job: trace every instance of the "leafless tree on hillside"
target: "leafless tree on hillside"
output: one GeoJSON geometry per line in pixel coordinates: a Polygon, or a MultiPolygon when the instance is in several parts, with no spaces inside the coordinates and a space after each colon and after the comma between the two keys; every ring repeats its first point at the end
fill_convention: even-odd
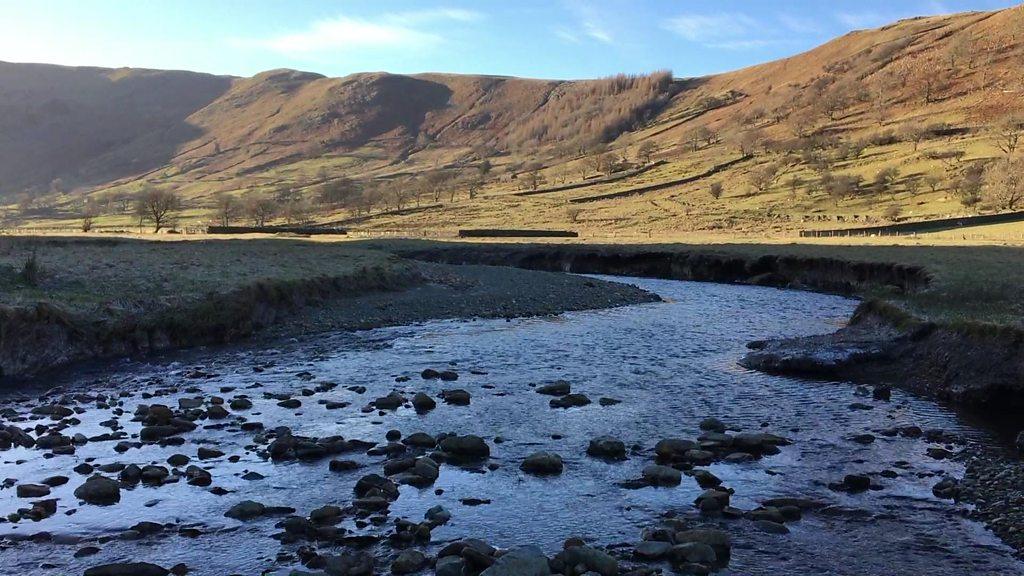
{"type": "Polygon", "coordinates": [[[637,160],[642,166],[650,163],[652,157],[656,150],[655,144],[651,140],[646,140],[639,145],[636,154],[637,160]]]}
{"type": "Polygon", "coordinates": [[[252,222],[253,226],[260,227],[266,226],[277,214],[279,205],[274,199],[262,193],[255,191],[250,191],[246,195],[243,201],[243,211],[247,218],[252,222]]]}
{"type": "Polygon", "coordinates": [[[923,177],[923,184],[927,186],[932,193],[936,193],[939,189],[945,180],[945,176],[940,172],[934,171],[927,174],[923,177]]]}
{"type": "Polygon", "coordinates": [[[135,201],[135,211],[141,222],[151,222],[154,227],[153,233],[158,232],[172,220],[174,214],[180,207],[180,199],[174,191],[160,188],[147,184],[137,195],[135,201]]]}
{"type": "Polygon", "coordinates": [[[723,194],[723,185],[721,181],[716,181],[711,184],[709,190],[710,195],[717,200],[721,198],[723,194]]]}
{"type": "Polygon", "coordinates": [[[236,219],[241,211],[241,205],[238,199],[229,193],[225,192],[220,192],[214,196],[214,205],[215,217],[218,223],[222,226],[229,226],[232,221],[236,219]]]}
{"type": "Polygon", "coordinates": [[[988,196],[994,204],[1000,208],[1008,210],[1015,210],[1024,200],[1024,160],[1009,158],[993,163],[985,172],[985,184],[988,196]]]}
{"type": "Polygon", "coordinates": [[[1008,156],[1013,156],[1019,144],[1022,134],[1024,134],[1024,121],[1019,118],[1013,118],[1006,121],[999,127],[997,137],[997,145],[1002,152],[1008,156]]]}
{"type": "Polygon", "coordinates": [[[762,193],[768,190],[774,184],[778,177],[779,173],[779,166],[774,163],[770,163],[758,167],[753,170],[750,175],[750,183],[757,191],[762,193]]]}

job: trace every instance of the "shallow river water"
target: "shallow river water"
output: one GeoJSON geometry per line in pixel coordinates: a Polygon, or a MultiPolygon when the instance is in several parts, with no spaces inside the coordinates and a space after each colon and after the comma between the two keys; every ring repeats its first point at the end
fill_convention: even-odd
{"type": "MultiPolygon", "coordinates": [[[[241,522],[222,516],[230,506],[245,499],[295,508],[300,516],[323,504],[348,505],[357,478],[380,470],[383,459],[358,452],[341,456],[366,465],[351,472],[330,472],[327,460],[276,463],[258,456],[251,433],[240,430],[236,415],[308,436],[334,435],[383,443],[386,431],[476,434],[488,441],[495,470],[441,466],[440,478],[428,489],[404,486],[389,515],[419,521],[427,509],[440,503],[453,513],[451,522],[434,530],[430,549],[468,535],[501,547],[534,542],[553,554],[567,537],[580,536],[597,545],[639,542],[641,529],[667,515],[728,530],[734,541],[730,566],[720,574],[964,575],[1024,573],[1024,566],[982,526],[962,518],[962,506],[932,496],[931,488],[943,473],[962,475],[959,464],[926,456],[927,448],[943,446],[921,438],[883,437],[877,431],[900,424],[943,429],[964,439],[958,450],[989,440],[988,433],[966,427],[950,410],[894,390],[891,402],[857,395],[854,385],[779,377],[748,371],[736,365],[750,339],[830,332],[851,314],[856,302],[833,296],[765,288],[639,279],[624,279],[663,296],[668,302],[534,319],[454,321],[290,340],[272,349],[245,347],[191,352],[82,370],[57,382],[65,393],[128,391],[118,423],[130,434],[137,434],[141,424],[130,420],[137,404],[160,403],[176,407],[179,397],[249,395],[255,406],[186,434],[183,447],[147,444],[118,455],[109,441],[80,445],[74,454],[43,459],[43,451],[18,448],[0,452],[0,476],[29,484],[60,473],[72,479],[48,496],[59,499],[57,514],[37,522],[0,523],[0,574],[80,574],[88,567],[114,561],[148,561],[168,567],[184,562],[195,575],[253,574],[300,565],[285,555],[299,548],[273,540],[279,516],[241,522]],[[700,420],[714,415],[737,429],[777,433],[794,441],[779,454],[751,462],[707,467],[735,491],[731,504],[749,510],[768,497],[811,497],[831,506],[788,524],[790,534],[768,534],[755,529],[750,521],[700,518],[692,502],[702,490],[686,475],[680,487],[625,489],[616,483],[639,477],[659,438],[696,438],[700,420]],[[226,456],[202,462],[225,495],[181,482],[124,489],[119,504],[103,507],[80,503],[71,493],[87,478],[70,470],[80,462],[162,464],[176,452],[195,458],[199,445],[219,448],[226,456]],[[421,416],[408,406],[384,414],[360,408],[395,389],[410,397],[421,390],[434,397],[449,388],[464,388],[473,396],[470,406],[445,405],[421,416]],[[581,408],[554,409],[530,386],[562,379],[595,401],[581,408]],[[523,457],[538,450],[557,452],[565,461],[565,473],[555,477],[532,477],[518,470],[523,457]],[[585,456],[589,439],[609,433],[632,447],[627,461],[610,463],[585,456]],[[132,541],[118,535],[143,520],[199,529],[187,537],[174,530],[132,541]],[[827,485],[851,473],[869,473],[882,488],[854,495],[830,490],[827,485]],[[425,367],[458,371],[457,383],[421,379],[425,367]],[[292,393],[303,403],[298,409],[283,409],[264,392],[292,393]],[[334,381],[339,387],[303,397],[299,390],[334,381]],[[850,441],[850,436],[873,431],[878,439],[867,446],[850,441]],[[86,545],[101,548],[95,555],[75,559],[75,552],[86,545]],[[347,408],[326,410],[324,400],[350,402],[347,408]],[[23,540],[42,531],[50,534],[49,542],[23,540]],[[490,499],[490,504],[464,506],[464,498],[490,499]],[[241,478],[251,470],[265,476],[255,481],[241,478]],[[368,389],[362,395],[346,388],[358,385],[368,389]],[[605,407],[599,397],[622,401],[605,407]],[[141,395],[169,389],[154,399],[141,395]]],[[[114,408],[97,408],[92,401],[63,434],[100,435],[114,408]]],[[[0,490],[0,517],[30,505],[9,488],[0,490]]],[[[0,406],[27,413],[26,392],[8,393],[0,406]]],[[[357,529],[350,520],[339,524],[358,534],[385,534],[391,525],[357,529]]],[[[381,571],[386,571],[387,547],[380,547],[381,571]]],[[[38,421],[17,422],[24,429],[38,421]]]]}

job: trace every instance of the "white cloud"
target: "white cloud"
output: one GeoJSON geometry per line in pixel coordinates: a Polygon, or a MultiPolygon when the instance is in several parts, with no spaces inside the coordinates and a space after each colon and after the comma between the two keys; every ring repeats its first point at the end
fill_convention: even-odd
{"type": "Polygon", "coordinates": [[[613,40],[611,35],[604,27],[597,23],[592,21],[587,21],[583,23],[583,29],[585,34],[590,37],[601,42],[608,43],[612,43],[613,40]]]}
{"type": "Polygon", "coordinates": [[[781,14],[777,17],[779,21],[788,31],[805,34],[823,34],[826,32],[822,23],[815,19],[787,14],[781,14]]]}
{"type": "Polygon", "coordinates": [[[873,11],[865,11],[863,12],[840,12],[835,15],[836,19],[841,23],[850,28],[858,29],[875,28],[889,23],[896,18],[873,11]]]}
{"type": "Polygon", "coordinates": [[[706,47],[728,50],[750,50],[779,44],[781,42],[768,40],[753,39],[751,40],[737,40],[704,43],[706,47]]]}
{"type": "Polygon", "coordinates": [[[559,27],[554,29],[554,33],[556,36],[564,41],[574,44],[579,44],[581,41],[578,34],[574,33],[573,31],[563,27],[559,27]]]}
{"type": "Polygon", "coordinates": [[[480,13],[458,9],[433,9],[386,14],[376,20],[341,16],[314,22],[305,30],[264,39],[244,39],[231,41],[236,45],[246,47],[260,47],[284,54],[295,55],[366,48],[424,48],[442,43],[445,39],[442,35],[431,30],[429,25],[457,22],[466,23],[484,18],[480,13]]]}
{"type": "Polygon", "coordinates": [[[567,42],[578,43],[588,39],[607,44],[613,44],[615,39],[608,24],[610,15],[590,4],[576,0],[567,0],[564,5],[576,22],[572,27],[559,27],[555,29],[555,35],[567,42]]]}
{"type": "Polygon", "coordinates": [[[753,32],[757,31],[758,23],[752,18],[742,13],[718,13],[716,14],[684,14],[669,19],[663,26],[667,30],[693,42],[706,42],[742,38],[753,32]]]}

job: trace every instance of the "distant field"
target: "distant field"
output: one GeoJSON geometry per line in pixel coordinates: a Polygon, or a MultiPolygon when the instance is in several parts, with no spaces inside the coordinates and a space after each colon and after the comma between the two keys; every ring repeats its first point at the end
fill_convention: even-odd
{"type": "MultiPolygon", "coordinates": [[[[268,238],[248,234],[228,239],[210,239],[204,236],[162,235],[160,242],[115,237],[96,238],[95,234],[88,237],[0,237],[0,304],[25,305],[40,301],[56,302],[69,310],[95,312],[108,308],[116,312],[150,309],[198,299],[210,293],[221,293],[265,279],[288,280],[361,273],[365,269],[395,270],[405,264],[391,252],[401,247],[429,245],[431,241],[356,240],[339,237],[316,237],[308,239],[268,238]],[[37,287],[25,282],[20,271],[34,252],[42,272],[37,287]]],[[[1024,326],[1024,298],[1020,297],[1024,279],[1024,249],[963,240],[927,236],[915,238],[855,238],[856,244],[827,239],[796,244],[782,239],[749,239],[745,242],[726,242],[712,236],[668,243],[657,239],[621,238],[612,244],[619,250],[684,250],[753,256],[784,255],[823,257],[851,261],[901,263],[926,267],[933,277],[931,288],[909,297],[882,292],[863,294],[897,302],[918,316],[943,322],[977,322],[1024,326]]],[[[594,244],[588,239],[525,240],[529,243],[556,244],[594,244]]],[[[484,245],[508,243],[508,238],[484,245]]]]}
{"type": "Polygon", "coordinates": [[[141,312],[200,299],[209,294],[225,293],[261,280],[298,280],[323,276],[344,276],[375,267],[389,269],[402,265],[387,253],[346,244],[314,243],[284,239],[211,240],[192,242],[152,242],[113,237],[106,238],[16,237],[0,237],[0,305],[29,305],[39,302],[50,302],[72,312],[103,313],[141,312]],[[38,281],[33,283],[23,278],[22,269],[34,254],[39,267],[38,281]]]}

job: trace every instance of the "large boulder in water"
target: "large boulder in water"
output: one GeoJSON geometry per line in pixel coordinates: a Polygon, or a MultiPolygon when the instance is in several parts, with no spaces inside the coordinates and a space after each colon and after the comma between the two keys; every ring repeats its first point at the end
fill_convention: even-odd
{"type": "Polygon", "coordinates": [[[606,553],[593,547],[582,545],[584,546],[573,546],[565,549],[554,557],[554,563],[556,568],[562,567],[562,571],[569,570],[582,565],[590,572],[594,572],[603,576],[618,576],[619,572],[618,560],[606,553]]]}
{"type": "Polygon", "coordinates": [[[654,486],[678,486],[681,482],[681,472],[677,469],[666,466],[658,465],[649,465],[643,469],[642,475],[645,481],[654,486]]]}
{"type": "Polygon", "coordinates": [[[528,545],[511,549],[497,559],[492,565],[482,572],[480,576],[549,576],[551,572],[548,559],[538,546],[528,545]]]}
{"type": "Polygon", "coordinates": [[[102,565],[85,570],[84,576],[167,576],[169,571],[157,565],[143,562],[132,562],[130,563],[118,563],[102,565]]]}
{"type": "Polygon", "coordinates": [[[90,504],[101,505],[110,505],[120,501],[120,488],[118,482],[102,476],[96,475],[91,477],[74,491],[74,495],[78,498],[90,504]]]}
{"type": "Polygon", "coordinates": [[[440,448],[445,452],[453,456],[461,458],[484,459],[490,457],[490,450],[488,446],[480,436],[470,435],[462,436],[449,436],[440,441],[440,448]]]}
{"type": "Polygon", "coordinates": [[[562,473],[563,469],[563,462],[560,456],[556,454],[547,452],[538,452],[528,456],[520,465],[520,469],[524,472],[537,475],[557,475],[562,473]]]}
{"type": "Polygon", "coordinates": [[[623,442],[610,436],[600,436],[591,440],[588,446],[587,453],[589,456],[613,460],[622,460],[626,459],[626,449],[623,442]]]}

